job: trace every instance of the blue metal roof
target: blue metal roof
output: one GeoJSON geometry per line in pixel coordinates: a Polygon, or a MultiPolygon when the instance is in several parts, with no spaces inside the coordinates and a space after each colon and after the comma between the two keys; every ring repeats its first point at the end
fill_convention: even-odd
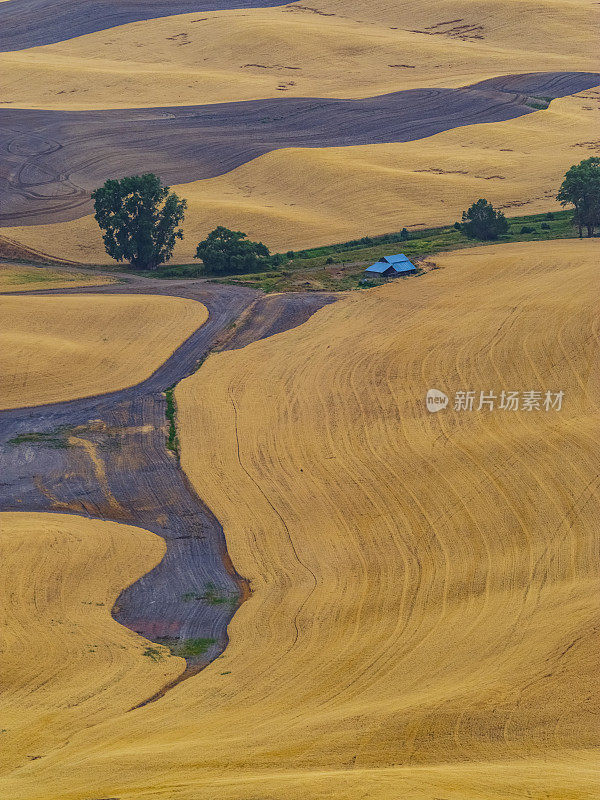
{"type": "Polygon", "coordinates": [[[382,273],[389,269],[392,265],[390,263],[382,262],[377,262],[371,266],[366,269],[365,272],[382,273]]]}
{"type": "Polygon", "coordinates": [[[367,268],[365,272],[381,274],[391,267],[397,274],[416,270],[416,268],[404,254],[400,254],[398,255],[386,256],[380,261],[367,268]]]}
{"type": "Polygon", "coordinates": [[[397,262],[391,265],[397,273],[413,271],[417,269],[408,259],[404,262],[397,262]]]}
{"type": "Polygon", "coordinates": [[[394,263],[400,261],[408,261],[408,258],[403,254],[396,254],[398,255],[383,256],[385,257],[381,260],[383,261],[387,261],[389,263],[394,263]]]}

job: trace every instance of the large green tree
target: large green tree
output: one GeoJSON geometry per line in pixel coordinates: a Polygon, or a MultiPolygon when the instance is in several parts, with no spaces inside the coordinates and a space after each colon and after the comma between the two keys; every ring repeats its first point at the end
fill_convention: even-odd
{"type": "Polygon", "coordinates": [[[592,236],[596,227],[600,225],[600,157],[590,157],[571,167],[567,172],[556,199],[564,206],[570,204],[575,207],[573,222],[578,228],[580,238],[583,234],[583,228],[586,228],[588,236],[592,236]]]}
{"type": "Polygon", "coordinates": [[[119,180],[109,180],[101,187],[95,190],[91,196],[94,202],[95,218],[102,230],[106,252],[118,262],[128,261],[134,268],[152,270],[170,259],[177,239],[183,238],[183,231],[179,226],[184,217],[186,202],[170,191],[170,187],[164,186],[155,174],[146,174],[126,177],[119,180]]]}
{"type": "Polygon", "coordinates": [[[495,210],[491,203],[484,199],[480,199],[467,210],[463,212],[461,229],[468,237],[483,240],[494,240],[508,231],[508,224],[503,213],[495,210]]]}
{"type": "Polygon", "coordinates": [[[232,231],[223,226],[219,226],[209,234],[207,238],[198,244],[195,258],[201,259],[207,272],[218,274],[228,274],[256,272],[266,269],[271,265],[270,251],[262,242],[254,242],[247,239],[247,235],[239,231],[232,231]]]}

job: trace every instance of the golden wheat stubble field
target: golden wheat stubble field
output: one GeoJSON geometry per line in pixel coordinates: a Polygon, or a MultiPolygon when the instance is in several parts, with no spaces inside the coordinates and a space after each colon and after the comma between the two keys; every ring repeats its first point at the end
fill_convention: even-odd
{"type": "Polygon", "coordinates": [[[599,794],[597,702],[598,698],[597,485],[599,468],[595,434],[598,414],[598,242],[584,240],[481,247],[434,257],[439,269],[371,291],[350,293],[300,327],[236,351],[214,355],[176,390],[183,465],[195,488],[222,522],[233,563],[251,582],[253,594],[232,619],[228,650],[201,674],[179,685],[156,703],[82,731],[65,746],[5,777],[0,786],[6,796],[27,800],[82,800],[93,797],[184,800],[273,800],[339,798],[479,800],[591,800],[599,794]],[[564,391],[562,411],[425,411],[425,392],[432,387],[447,391],[564,391]]]}
{"type": "Polygon", "coordinates": [[[286,96],[359,97],[425,86],[460,86],[500,74],[544,71],[594,71],[598,68],[597,45],[600,30],[597,3],[558,0],[492,0],[461,2],[399,2],[350,0],[324,0],[315,7],[300,3],[274,8],[196,13],[134,23],[50,45],[0,55],[0,88],[3,101],[15,107],[73,109],[196,104],[286,96]]]}
{"type": "Polygon", "coordinates": [[[189,300],[151,295],[84,295],[23,296],[0,296],[0,311],[4,325],[0,333],[0,408],[15,408],[61,401],[112,391],[134,385],[151,375],[185,339],[206,321],[209,313],[202,304],[189,300]]]}
{"type": "MultiPolygon", "coordinates": [[[[598,127],[600,123],[600,90],[594,89],[553,101],[548,109],[506,122],[466,126],[412,142],[332,148],[296,148],[270,152],[220,177],[176,186],[174,190],[188,201],[183,240],[175,246],[174,262],[192,263],[197,243],[219,224],[246,232],[252,239],[264,241],[273,251],[303,248],[413,227],[454,223],[476,198],[484,197],[510,215],[541,212],[560,207],[554,199],[565,171],[573,164],[598,152],[598,127]]],[[[91,215],[74,222],[6,229],[13,240],[81,262],[109,263],[98,226],[91,215]]]]}
{"type": "Polygon", "coordinates": [[[118,711],[123,712],[154,692],[180,672],[185,662],[176,658],[156,664],[143,654],[148,642],[115,622],[109,613],[122,588],[153,568],[164,555],[165,546],[162,538],[136,527],[61,514],[4,512],[0,514],[2,640],[0,713],[3,727],[0,761],[4,772],[40,758],[40,754],[61,746],[78,731],[90,727],[118,711]]]}

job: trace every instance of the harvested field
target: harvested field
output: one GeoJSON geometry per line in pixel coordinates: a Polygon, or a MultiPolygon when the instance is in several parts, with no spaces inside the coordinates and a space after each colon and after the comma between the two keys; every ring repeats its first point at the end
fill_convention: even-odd
{"type": "Polygon", "coordinates": [[[355,3],[345,0],[340,13],[317,13],[301,4],[272,8],[181,15],[126,25],[52,45],[0,55],[0,93],[4,103],[19,107],[74,110],[216,103],[277,97],[333,97],[356,98],[425,87],[460,87],[490,77],[513,73],[565,70],[597,71],[598,12],[593,5],[563,2],[557,15],[557,3],[508,2],[480,3],[468,12],[461,3],[446,17],[439,7],[422,3],[394,3],[393,21],[385,19],[385,3],[370,1],[368,12],[355,3]],[[485,36],[468,36],[464,20],[449,26],[436,23],[459,18],[485,20],[485,36]]]}
{"type": "Polygon", "coordinates": [[[180,13],[209,11],[226,8],[253,8],[265,6],[277,6],[282,0],[178,0],[174,3],[167,0],[130,0],[126,3],[99,4],[90,0],[71,0],[58,5],[50,0],[6,0],[0,7],[0,51],[12,51],[63,40],[96,31],[114,27],[134,21],[167,16],[180,13]]]}
{"type": "Polygon", "coordinates": [[[17,408],[88,396],[131,386],[147,378],[191,334],[207,320],[207,310],[201,304],[181,299],[152,296],[111,296],[90,294],[78,296],[1,296],[0,303],[3,325],[0,335],[0,408],[17,408]]]}
{"type": "MultiPolygon", "coordinates": [[[[133,293],[153,292],[185,297],[204,303],[211,316],[148,379],[133,387],[95,397],[0,412],[0,509],[15,511],[59,511],[135,524],[162,537],[167,544],[165,555],[156,567],[122,591],[113,610],[114,619],[160,646],[147,656],[161,663],[171,652],[185,657],[187,668],[178,667],[175,682],[193,675],[222,652],[227,643],[227,625],[248,588],[229,561],[220,523],[196,495],[180,470],[175,452],[167,449],[166,390],[176,382],[194,371],[211,348],[233,348],[300,324],[333,298],[315,293],[261,297],[248,289],[214,285],[201,281],[170,281],[135,278],[125,285],[96,288],[90,291],[133,293]]],[[[168,680],[150,692],[145,684],[138,685],[134,705],[143,704],[172,686],[168,680]]],[[[73,288],[73,295],[87,290],[73,288]]]]}
{"type": "Polygon", "coordinates": [[[0,220],[3,225],[37,224],[73,220],[91,211],[90,191],[105,180],[142,171],[157,171],[166,183],[221,175],[260,155],[288,146],[323,147],[409,141],[468,124],[501,121],[534,113],[529,97],[563,97],[600,84],[600,73],[545,73],[504,76],[460,89],[431,89],[413,90],[359,100],[285,99],[201,106],[93,112],[54,112],[0,109],[0,173],[8,176],[0,179],[4,200],[0,220]]]}
{"type": "Polygon", "coordinates": [[[49,288],[53,289],[70,288],[110,284],[114,282],[115,278],[100,276],[96,277],[87,273],[80,273],[72,271],[60,270],[15,264],[0,264],[0,293],[29,291],[49,288]]]}
{"type": "Polygon", "coordinates": [[[151,705],[95,726],[0,782],[5,796],[36,800],[163,796],[172,800],[282,800],[330,797],[477,800],[542,797],[594,800],[598,793],[597,538],[599,457],[595,441],[599,379],[597,362],[598,242],[566,241],[479,248],[436,257],[437,270],[364,293],[353,293],[294,330],[232,352],[214,355],[175,391],[181,424],[183,465],[196,488],[222,522],[234,564],[251,582],[253,593],[229,626],[230,644],[222,658],[151,705]],[[563,390],[562,411],[425,411],[425,392],[432,386],[446,391],[563,390]]]}
{"type": "Polygon", "coordinates": [[[149,643],[114,621],[110,611],[121,589],[154,567],[161,560],[166,546],[159,537],[136,527],[60,514],[39,513],[1,513],[0,518],[0,605],[10,612],[2,622],[1,678],[4,689],[0,702],[3,742],[0,760],[3,772],[39,759],[40,753],[65,744],[75,733],[128,710],[143,692],[149,696],[181,672],[185,663],[180,659],[154,661],[143,654],[149,643]]]}
{"type": "MultiPolygon", "coordinates": [[[[414,142],[337,148],[289,148],[267,154],[221,177],[175,186],[175,190],[190,202],[184,227],[186,238],[176,246],[174,262],[192,262],[197,242],[218,224],[241,230],[275,250],[297,249],[407,228],[455,222],[476,197],[485,197],[505,210],[505,214],[534,213],[559,208],[554,198],[564,172],[573,162],[597,154],[600,119],[600,92],[596,89],[553,101],[549,109],[492,125],[465,126],[414,142]]],[[[108,263],[98,226],[91,215],[70,223],[10,228],[11,238],[82,262],[108,263]]]]}

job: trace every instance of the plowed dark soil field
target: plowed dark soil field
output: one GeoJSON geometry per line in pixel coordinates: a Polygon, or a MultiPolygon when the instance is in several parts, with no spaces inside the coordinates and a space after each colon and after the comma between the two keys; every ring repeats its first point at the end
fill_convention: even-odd
{"type": "Polygon", "coordinates": [[[90,191],[107,179],[145,171],[154,171],[170,184],[221,175],[269,151],[289,147],[326,147],[411,141],[464,125],[502,121],[532,113],[541,103],[599,85],[600,73],[537,73],[499,77],[459,89],[431,89],[411,90],[358,100],[298,99],[265,100],[200,106],[84,112],[54,112],[17,109],[0,109],[0,223],[6,226],[29,225],[72,220],[91,212],[90,191]]]}

